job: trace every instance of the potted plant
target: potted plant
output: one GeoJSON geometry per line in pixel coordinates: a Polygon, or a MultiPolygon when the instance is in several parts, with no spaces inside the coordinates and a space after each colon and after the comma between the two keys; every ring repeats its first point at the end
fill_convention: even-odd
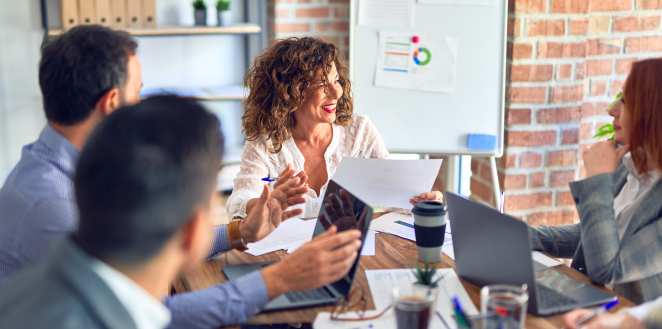
{"type": "Polygon", "coordinates": [[[414,284],[414,286],[417,286],[423,289],[428,289],[431,293],[434,292],[435,294],[438,289],[438,284],[442,278],[440,277],[435,278],[437,272],[435,264],[431,266],[426,261],[424,270],[418,263],[414,260],[415,270],[413,270],[415,276],[417,280],[414,284]]]}
{"type": "Polygon", "coordinates": [[[206,21],[207,15],[206,11],[207,9],[206,3],[202,0],[195,0],[191,2],[194,9],[194,13],[195,25],[206,25],[206,21]]]}
{"type": "Polygon", "coordinates": [[[230,0],[217,0],[216,5],[218,21],[218,26],[227,27],[232,26],[232,17],[230,9],[230,0]]]}
{"type": "MultiPolygon", "coordinates": [[[[595,138],[608,137],[608,141],[614,140],[615,130],[614,132],[613,124],[605,124],[598,129],[598,133],[593,136],[595,138]]],[[[610,112],[609,111],[614,104],[623,96],[620,92],[616,97],[616,98],[610,105],[607,109],[606,112],[610,112]]]]}

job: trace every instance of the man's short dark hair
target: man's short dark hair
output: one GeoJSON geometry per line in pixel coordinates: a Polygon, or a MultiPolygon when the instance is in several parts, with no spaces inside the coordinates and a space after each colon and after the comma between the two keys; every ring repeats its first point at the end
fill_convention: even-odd
{"type": "Polygon", "coordinates": [[[194,101],[170,96],[158,96],[146,100],[136,105],[118,110],[102,121],[90,136],[81,154],[75,177],[75,192],[80,214],[80,223],[75,238],[87,252],[102,260],[111,260],[125,264],[135,264],[143,262],[158,254],[165,244],[184,224],[198,206],[208,205],[215,184],[223,147],[223,140],[218,119],[194,101]]]}
{"type": "Polygon", "coordinates": [[[121,92],[127,81],[129,55],[135,55],[136,42],[126,31],[119,31],[97,25],[82,25],[73,28],[64,34],[47,39],[42,46],[42,55],[39,68],[39,81],[43,97],[45,114],[48,120],[63,125],[73,125],[86,119],[94,108],[102,95],[114,88],[119,88],[121,92]]]}

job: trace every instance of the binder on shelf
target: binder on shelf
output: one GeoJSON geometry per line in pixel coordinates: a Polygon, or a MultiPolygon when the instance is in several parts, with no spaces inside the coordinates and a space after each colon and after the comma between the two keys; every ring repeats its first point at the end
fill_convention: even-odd
{"type": "Polygon", "coordinates": [[[61,8],[61,23],[62,29],[68,29],[73,27],[79,24],[78,5],[77,0],[60,0],[61,8]]]}
{"type": "Polygon", "coordinates": [[[110,23],[111,17],[110,0],[94,0],[95,2],[96,23],[105,26],[111,26],[111,21],[110,23]]]}
{"type": "Polygon", "coordinates": [[[95,0],[78,0],[79,16],[79,24],[96,24],[95,4],[95,0]]]}
{"type": "Polygon", "coordinates": [[[126,27],[126,0],[110,0],[111,10],[111,26],[118,28],[126,27]]]}
{"type": "Polygon", "coordinates": [[[142,27],[156,27],[156,0],[142,0],[142,27]]]}
{"type": "Polygon", "coordinates": [[[127,27],[142,27],[142,0],[126,0],[127,23],[127,27]]]}

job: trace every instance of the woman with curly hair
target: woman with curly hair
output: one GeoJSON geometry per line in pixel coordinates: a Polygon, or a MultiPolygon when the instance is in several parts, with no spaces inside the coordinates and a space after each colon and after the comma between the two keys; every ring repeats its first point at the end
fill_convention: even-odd
{"type": "MultiPolygon", "coordinates": [[[[303,217],[316,217],[320,206],[317,202],[317,196],[325,190],[328,181],[334,174],[343,156],[384,159],[389,155],[377,130],[366,116],[354,114],[351,86],[340,50],[334,45],[319,38],[304,37],[281,40],[263,51],[256,59],[246,75],[244,85],[251,90],[244,104],[245,110],[242,120],[247,139],[243,152],[240,172],[234,181],[234,188],[227,205],[229,218],[233,220],[243,219],[257,201],[264,184],[262,177],[281,177],[274,184],[274,189],[294,177],[301,178],[301,184],[310,188],[304,199],[293,195],[288,201],[290,206],[304,209],[303,217]]],[[[441,192],[433,191],[424,193],[411,199],[412,204],[424,200],[442,200],[441,192]]]]}

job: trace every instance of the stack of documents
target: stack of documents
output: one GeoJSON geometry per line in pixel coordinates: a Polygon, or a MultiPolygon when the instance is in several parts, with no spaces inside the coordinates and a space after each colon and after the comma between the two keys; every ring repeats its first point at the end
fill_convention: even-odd
{"type": "MultiPolygon", "coordinates": [[[[288,250],[289,254],[307,242],[311,241],[317,220],[315,219],[305,220],[298,218],[292,218],[283,222],[269,235],[265,238],[255,243],[249,243],[246,252],[254,256],[258,256],[279,250],[288,250]]],[[[368,230],[361,255],[364,256],[375,256],[375,231],[368,230]]]]}
{"type": "MultiPolygon", "coordinates": [[[[436,307],[429,328],[438,329],[446,329],[457,328],[457,324],[452,316],[454,314],[451,299],[457,296],[467,315],[477,315],[478,311],[453,269],[440,269],[436,272],[443,278],[440,282],[440,287],[436,303],[436,307]]],[[[366,312],[366,316],[377,314],[391,304],[393,287],[412,284],[415,279],[412,269],[390,269],[388,270],[366,270],[365,272],[375,307],[375,311],[366,312]]],[[[312,326],[317,329],[330,328],[375,328],[396,329],[395,312],[392,308],[383,315],[375,320],[353,322],[339,321],[331,321],[329,312],[319,312],[312,326]]],[[[357,313],[348,313],[342,317],[353,318],[358,318],[357,313]]]]}
{"type": "MultiPolygon", "coordinates": [[[[376,231],[395,235],[412,241],[416,241],[414,229],[414,216],[391,212],[380,217],[372,221],[371,228],[376,231]]],[[[446,232],[442,249],[448,247],[452,249],[452,239],[450,223],[451,222],[447,221],[446,228],[446,232]]]]}

